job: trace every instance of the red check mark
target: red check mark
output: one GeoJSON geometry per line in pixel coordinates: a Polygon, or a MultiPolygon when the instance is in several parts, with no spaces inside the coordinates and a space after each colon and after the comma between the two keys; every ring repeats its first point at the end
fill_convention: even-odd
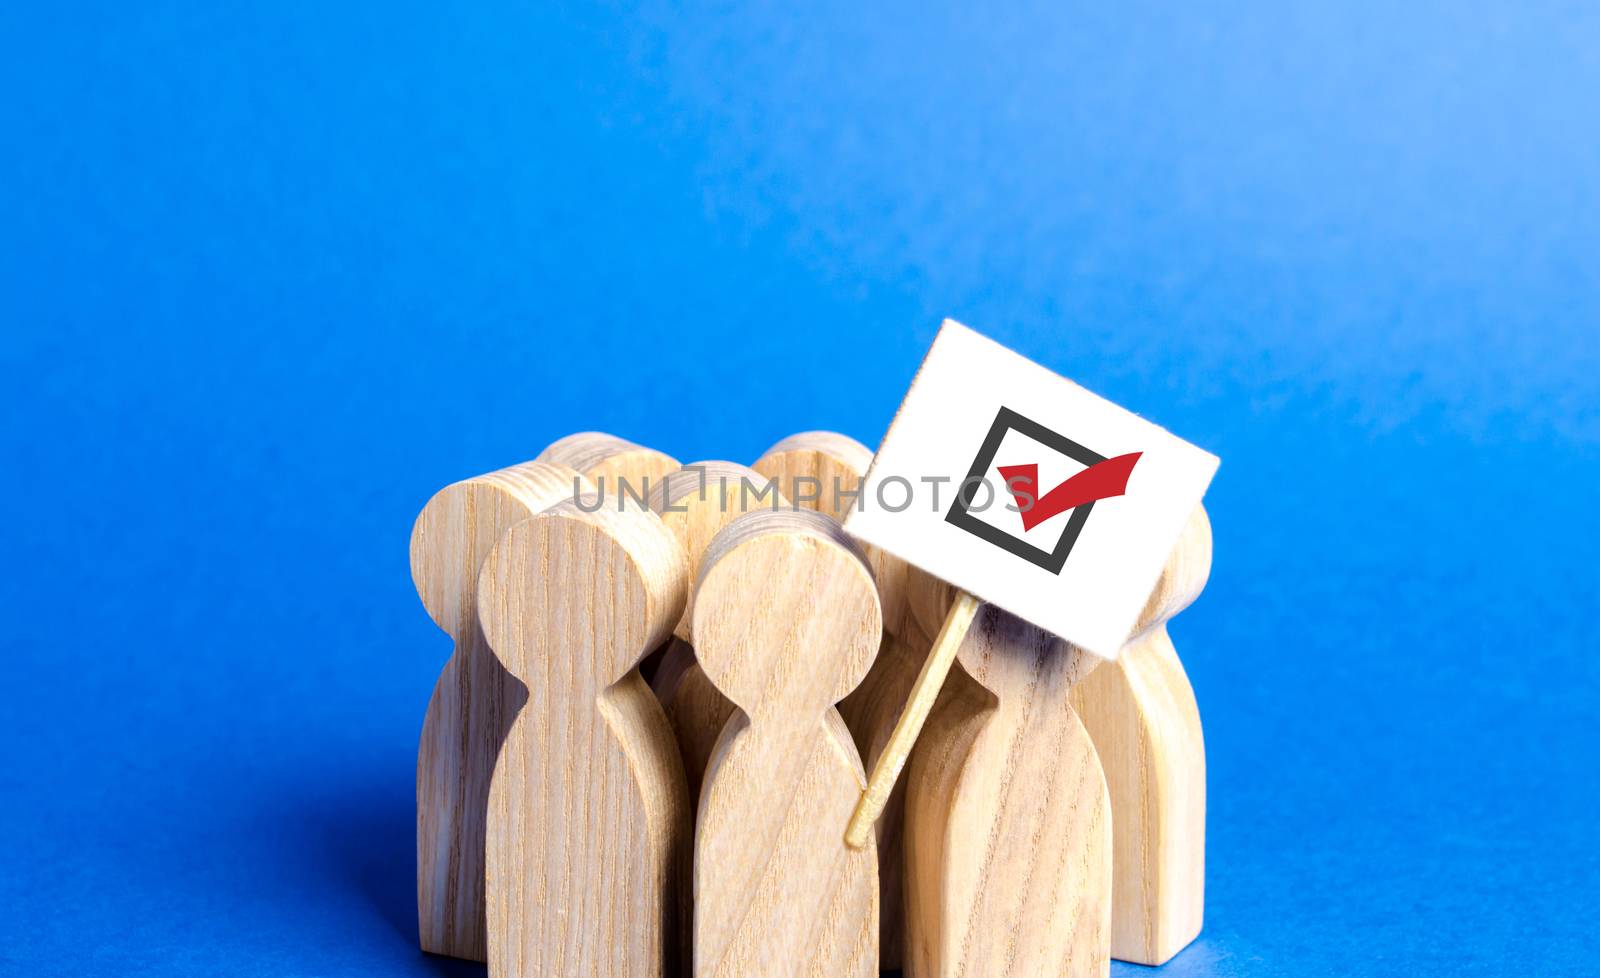
{"type": "Polygon", "coordinates": [[[1064,511],[1098,500],[1124,495],[1129,477],[1142,453],[1134,452],[1104,460],[1065,480],[1041,497],[1038,490],[1038,465],[1031,464],[997,467],[1017,504],[1025,531],[1064,511]]]}

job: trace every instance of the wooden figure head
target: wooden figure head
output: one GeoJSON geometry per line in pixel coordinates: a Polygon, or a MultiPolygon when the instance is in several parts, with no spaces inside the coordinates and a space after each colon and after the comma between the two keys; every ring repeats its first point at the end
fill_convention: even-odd
{"type": "Polygon", "coordinates": [[[1190,605],[1199,595],[1208,581],[1212,560],[1212,531],[1206,511],[1202,505],[1195,508],[1169,558],[1157,583],[1140,615],[1138,624],[1129,641],[1135,640],[1168,621],[1190,605]]]}
{"type": "Polygon", "coordinates": [[[477,613],[478,577],[485,559],[507,527],[573,495],[576,489],[593,490],[587,479],[567,466],[532,461],[451,484],[434,495],[416,519],[410,541],[410,562],[414,584],[430,616],[438,626],[459,641],[469,633],[477,613]]]}
{"type": "Polygon", "coordinates": [[[604,496],[590,503],[564,502],[508,531],[486,560],[479,585],[479,612],[486,638],[509,671],[534,689],[549,684],[555,676],[581,690],[612,685],[666,638],[682,613],[688,573],[682,550],[673,534],[650,511],[604,496]],[[584,512],[597,501],[598,509],[584,512]]]}
{"type": "Polygon", "coordinates": [[[566,465],[582,473],[595,483],[601,492],[613,495],[624,495],[631,490],[634,499],[642,502],[665,475],[679,468],[681,464],[669,455],[602,432],[582,432],[566,436],[551,444],[538,456],[538,460],[566,465]]]}
{"type": "MultiPolygon", "coordinates": [[[[769,448],[752,466],[760,474],[775,481],[780,492],[796,506],[825,514],[842,523],[859,501],[860,487],[874,456],[870,449],[853,438],[836,432],[812,431],[791,435],[769,448]]],[[[899,637],[906,637],[906,590],[910,567],[903,561],[878,548],[859,544],[879,587],[885,630],[899,637]]]]}
{"type": "Polygon", "coordinates": [[[779,491],[798,506],[824,513],[842,523],[854,501],[861,481],[872,461],[872,451],[854,438],[838,433],[826,431],[810,431],[789,436],[771,447],[754,463],[753,468],[762,475],[777,482],[779,491]]]}
{"type": "MultiPolygon", "coordinates": [[[[788,506],[783,497],[774,490],[768,491],[768,479],[753,469],[736,463],[721,461],[705,461],[691,464],[668,474],[654,487],[649,500],[649,507],[675,535],[682,546],[688,563],[690,581],[697,579],[703,555],[717,533],[743,513],[759,509],[778,510],[788,506]]],[[[673,633],[679,638],[690,642],[694,597],[691,590],[685,612],[673,633]]]]}
{"type": "Polygon", "coordinates": [[[881,607],[872,574],[860,553],[834,520],[814,512],[758,512],[739,517],[718,534],[705,554],[699,579],[693,627],[699,661],[713,683],[757,724],[782,716],[801,717],[810,725],[858,685],[869,670],[881,640],[881,607]]]}

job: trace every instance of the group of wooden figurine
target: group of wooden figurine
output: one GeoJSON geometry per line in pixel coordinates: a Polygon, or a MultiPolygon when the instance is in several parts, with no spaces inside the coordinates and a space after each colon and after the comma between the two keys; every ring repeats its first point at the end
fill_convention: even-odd
{"type": "Polygon", "coordinates": [[[1209,522],[1197,508],[1120,658],[1104,663],[991,606],[981,610],[891,804],[865,849],[847,847],[843,830],[954,595],[947,585],[843,534],[837,496],[785,487],[860,483],[872,452],[844,435],[816,431],[783,439],[750,467],[715,461],[684,469],[672,457],[604,434],[575,434],[552,444],[535,460],[456,483],[435,494],[418,517],[410,544],[413,579],[430,616],[456,643],[427,707],[418,760],[418,901],[423,950],[487,963],[493,978],[862,978],[902,967],[908,978],[1066,978],[1108,974],[1110,958],[1159,965],[1198,935],[1203,905],[1205,777],[1199,710],[1165,627],[1204,587],[1212,558],[1209,522]],[[727,490],[775,480],[783,499],[727,490]],[[613,488],[621,481],[649,487],[645,505],[613,488]]]}

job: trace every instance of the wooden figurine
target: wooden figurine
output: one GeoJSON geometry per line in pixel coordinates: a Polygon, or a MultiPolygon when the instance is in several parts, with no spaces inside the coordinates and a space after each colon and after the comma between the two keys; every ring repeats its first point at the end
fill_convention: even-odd
{"type": "MultiPolygon", "coordinates": [[[[878,655],[866,679],[838,707],[861,756],[869,767],[875,764],[890,735],[931,642],[924,637],[907,607],[907,582],[913,570],[897,558],[876,547],[863,547],[878,584],[886,633],[878,655]]],[[[813,431],[789,436],[767,450],[752,466],[762,475],[775,481],[784,495],[799,505],[819,511],[842,521],[859,501],[860,486],[872,460],[872,452],[855,439],[835,432],[813,431]]],[[[902,836],[904,785],[897,783],[875,828],[880,882],[880,966],[887,971],[901,968],[904,930],[902,836]]]]}
{"type": "MultiPolygon", "coordinates": [[[[715,535],[733,519],[752,509],[778,510],[787,505],[781,496],[768,489],[768,480],[752,469],[732,462],[708,461],[692,464],[667,475],[651,494],[650,507],[678,538],[687,559],[691,584],[698,578],[703,555],[715,535]]],[[[668,647],[651,683],[673,727],[688,778],[691,803],[696,805],[707,762],[725,723],[734,713],[734,705],[710,682],[694,658],[691,630],[694,597],[691,589],[688,606],[675,631],[676,640],[668,647]]]]}
{"type": "Polygon", "coordinates": [[[865,780],[861,762],[834,705],[866,676],[882,636],[879,598],[866,563],[834,521],[817,513],[750,512],[721,531],[705,555],[692,630],[700,663],[713,682],[741,710],[724,729],[710,760],[699,809],[695,847],[695,975],[699,978],[801,978],[874,978],[878,973],[878,887],[874,846],[847,848],[841,834],[865,780]]]}
{"type": "MultiPolygon", "coordinates": [[[[1167,634],[1166,622],[1197,598],[1210,572],[1211,530],[1203,508],[1197,506],[1141,614],[1135,634],[1116,659],[1092,669],[1070,688],[1069,699],[1100,756],[1111,802],[1113,856],[1111,957],[1153,966],[1164,963],[1199,935],[1203,914],[1205,831],[1205,759],[1199,713],[1192,690],[1167,634]]],[[[927,576],[917,579],[908,596],[916,621],[936,628],[955,599],[955,588],[927,576]]]]}
{"type": "Polygon", "coordinates": [[[410,542],[410,561],[415,587],[434,622],[455,640],[454,650],[434,688],[423,723],[417,761],[417,845],[419,934],[421,947],[428,952],[479,961],[485,960],[484,860],[486,815],[491,775],[507,730],[526,698],[526,689],[509,675],[488,649],[478,622],[477,592],[480,569],[491,549],[509,527],[572,495],[575,485],[588,486],[587,480],[565,466],[530,462],[452,484],[432,497],[416,520],[410,542]]]}
{"type": "Polygon", "coordinates": [[[1097,659],[993,606],[983,606],[959,646],[957,669],[927,723],[909,766],[905,834],[908,927],[906,978],[1082,978],[1108,975],[1112,864],[1110,802],[1097,753],[1066,697],[1075,679],[1097,659]]]}
{"type": "Polygon", "coordinates": [[[1192,689],[1167,632],[1167,621],[1190,604],[1205,586],[1211,563],[1211,528],[1203,508],[1197,508],[1141,616],[1139,630],[1115,661],[1101,665],[1072,688],[1071,701],[1095,745],[1105,771],[1112,806],[1114,867],[1111,957],[1147,965],[1162,965],[1199,935],[1203,919],[1206,803],[1205,755],[1200,715],[1192,689]]]}
{"type": "Polygon", "coordinates": [[[490,978],[655,978],[686,973],[689,950],[685,911],[692,824],[682,766],[666,717],[636,669],[641,658],[669,636],[684,607],[688,572],[680,545],[655,515],[606,495],[593,513],[571,500],[510,528],[486,560],[479,586],[479,614],[488,643],[507,670],[528,685],[528,701],[508,733],[492,781],[486,849],[488,961],[490,978]]]}

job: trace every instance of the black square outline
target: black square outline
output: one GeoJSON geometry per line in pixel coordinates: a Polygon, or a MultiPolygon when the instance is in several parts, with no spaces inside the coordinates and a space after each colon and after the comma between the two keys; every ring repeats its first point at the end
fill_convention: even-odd
{"type": "Polygon", "coordinates": [[[1007,431],[1015,430],[1087,466],[1106,461],[1105,457],[1002,405],[999,410],[958,493],[945,521],[1054,574],[1059,574],[1094,506],[1093,501],[1075,508],[1053,550],[1047,552],[972,516],[968,509],[1007,431]]]}

